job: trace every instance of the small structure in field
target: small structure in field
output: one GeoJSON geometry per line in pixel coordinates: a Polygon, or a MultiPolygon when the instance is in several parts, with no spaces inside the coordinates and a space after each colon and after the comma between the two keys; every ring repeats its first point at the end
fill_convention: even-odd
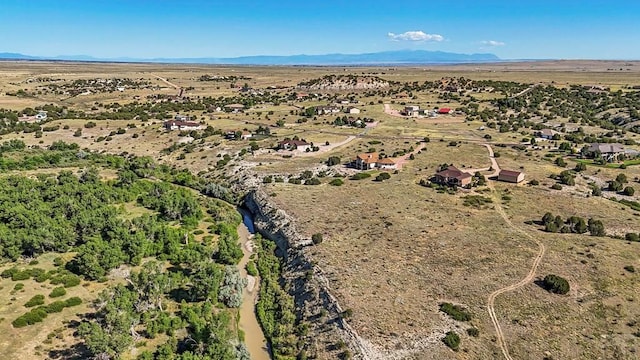
{"type": "Polygon", "coordinates": [[[523,181],[526,175],[522,172],[509,170],[501,170],[498,175],[498,180],[501,181],[513,183],[519,183],[523,181]]]}
{"type": "Polygon", "coordinates": [[[39,111],[35,116],[35,120],[38,121],[38,122],[47,120],[48,117],[47,112],[48,111],[39,111]]]}
{"type": "Polygon", "coordinates": [[[352,106],[350,106],[345,109],[345,111],[346,113],[351,114],[360,114],[361,110],[357,108],[352,106]]]}
{"type": "Polygon", "coordinates": [[[452,113],[452,110],[449,108],[441,108],[439,109],[438,110],[438,114],[448,114],[452,113]]]}
{"type": "Polygon", "coordinates": [[[434,182],[442,185],[453,186],[457,186],[462,187],[471,184],[473,176],[471,174],[464,172],[460,170],[454,166],[448,166],[447,168],[436,173],[433,178],[434,182]]]}

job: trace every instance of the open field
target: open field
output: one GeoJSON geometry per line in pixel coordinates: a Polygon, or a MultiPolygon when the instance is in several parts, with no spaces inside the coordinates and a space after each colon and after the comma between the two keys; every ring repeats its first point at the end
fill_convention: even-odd
{"type": "MultiPolygon", "coordinates": [[[[544,254],[532,280],[495,298],[495,311],[509,355],[516,359],[635,359],[640,348],[640,306],[637,292],[640,261],[640,242],[624,241],[625,234],[640,233],[640,210],[608,198],[640,202],[640,166],[636,157],[599,165],[596,159],[579,157],[585,143],[609,141],[639,152],[640,134],[607,120],[617,116],[630,125],[639,107],[634,104],[640,84],[640,62],[611,62],[553,61],[449,66],[374,68],[346,67],[234,67],[191,65],[0,62],[0,108],[21,112],[49,104],[78,112],[74,118],[52,113],[40,132],[6,131],[0,141],[20,139],[28,146],[45,147],[61,140],[95,152],[149,156],[163,163],[186,169],[244,192],[258,187],[270,194],[271,201],[294,218],[298,229],[305,237],[323,233],[324,242],[305,248],[343,308],[353,311],[347,322],[380,359],[502,359],[501,342],[486,307],[491,293],[524,280],[539,249],[533,238],[544,245],[544,254]],[[445,164],[467,171],[489,168],[492,164],[485,144],[491,145],[500,168],[525,172],[525,182],[514,184],[487,179],[489,185],[453,190],[423,185],[445,164]],[[546,212],[566,218],[573,216],[602,221],[608,236],[544,232],[540,221],[546,212]],[[308,90],[295,85],[331,74],[389,81],[391,85],[384,89],[308,90]],[[93,87],[90,94],[73,96],[45,90],[46,85],[93,79],[133,79],[145,84],[112,92],[93,87]],[[371,177],[355,180],[350,177],[360,171],[347,166],[358,154],[375,153],[395,159],[408,157],[401,169],[387,171],[391,178],[376,182],[380,169],[369,170],[371,177]],[[457,112],[435,118],[395,116],[385,112],[385,104],[396,112],[413,103],[424,109],[450,107],[457,112]],[[165,131],[162,123],[178,114],[188,115],[203,128],[196,131],[165,131]],[[572,288],[567,295],[552,294],[538,285],[548,273],[566,278],[572,288]],[[574,91],[569,85],[599,85],[627,95],[626,103],[605,95],[574,91]],[[357,114],[339,113],[317,114],[315,108],[345,99],[361,111],[357,114]],[[438,310],[442,301],[460,305],[471,314],[471,321],[456,321],[438,310]],[[623,173],[636,194],[607,191],[607,185],[623,173]],[[294,138],[314,145],[309,151],[276,149],[280,141],[294,138]],[[574,169],[579,162],[587,168],[572,175],[575,183],[552,189],[562,171],[574,169]],[[461,336],[460,352],[453,352],[440,341],[449,330],[461,336]],[[543,128],[557,129],[558,140],[543,140],[535,133],[543,128]],[[116,116],[124,104],[133,108],[149,105],[134,116],[116,116]],[[231,103],[247,104],[238,114],[215,109],[231,103]],[[439,82],[450,84],[461,77],[472,81],[467,88],[455,81],[456,92],[447,90],[439,82]],[[251,132],[253,136],[245,140],[229,139],[228,132],[251,132]],[[609,104],[607,110],[585,108],[599,99],[609,104]],[[484,206],[467,201],[467,195],[488,201],[484,206]],[[199,81],[203,75],[225,77],[215,81],[199,81]],[[328,157],[339,157],[338,165],[326,166],[328,157]],[[317,178],[319,185],[295,184],[317,178]],[[471,327],[479,329],[478,337],[466,333],[471,327]],[[602,188],[602,196],[593,196],[593,187],[602,188]],[[604,96],[582,102],[580,96],[604,96]],[[337,179],[343,180],[341,187],[329,184],[337,179]],[[361,126],[355,119],[373,119],[361,126]],[[559,156],[567,165],[556,165],[559,156]],[[560,150],[565,141],[571,148],[560,150]],[[250,90],[240,91],[246,82],[250,90]]],[[[36,326],[13,330],[11,321],[32,294],[49,290],[30,280],[11,300],[12,281],[1,279],[5,297],[0,297],[0,330],[13,336],[10,344],[5,341],[6,353],[36,355],[48,334],[81,311],[103,284],[70,289],[86,303],[45,319],[50,329],[35,331],[36,326]]],[[[332,334],[313,334],[317,358],[337,358],[344,349],[332,334]]],[[[122,218],[134,218],[149,211],[127,202],[122,218]]],[[[116,169],[100,173],[106,179],[118,179],[116,169]]],[[[205,231],[208,225],[203,221],[196,228],[205,231]]],[[[43,170],[22,173],[33,176],[43,170]]],[[[495,170],[480,171],[486,177],[495,170]]],[[[46,257],[40,267],[53,260],[46,257]]]]}

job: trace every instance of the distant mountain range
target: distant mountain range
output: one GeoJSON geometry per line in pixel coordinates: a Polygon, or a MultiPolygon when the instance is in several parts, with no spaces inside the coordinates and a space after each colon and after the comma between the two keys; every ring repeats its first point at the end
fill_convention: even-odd
{"type": "Polygon", "coordinates": [[[84,55],[74,55],[47,57],[30,56],[17,53],[0,53],[0,60],[45,60],[68,61],[117,62],[179,63],[196,64],[261,65],[383,65],[422,64],[445,64],[498,62],[502,60],[492,53],[468,54],[462,54],[437,51],[415,50],[402,50],[357,54],[296,55],[286,56],[248,56],[228,58],[151,58],[147,59],[141,58],[96,58],[84,55]]]}

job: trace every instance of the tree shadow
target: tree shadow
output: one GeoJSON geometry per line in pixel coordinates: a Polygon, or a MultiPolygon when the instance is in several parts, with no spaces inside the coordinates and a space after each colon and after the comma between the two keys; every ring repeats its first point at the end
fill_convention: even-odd
{"type": "Polygon", "coordinates": [[[48,357],[51,359],[78,360],[87,359],[91,358],[91,354],[85,344],[81,342],[79,342],[67,348],[63,349],[50,350],[48,353],[48,357]]]}

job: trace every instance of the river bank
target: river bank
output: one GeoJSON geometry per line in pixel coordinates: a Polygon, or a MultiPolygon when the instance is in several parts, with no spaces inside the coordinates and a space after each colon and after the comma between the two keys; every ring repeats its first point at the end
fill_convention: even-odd
{"type": "Polygon", "coordinates": [[[243,222],[238,227],[239,240],[242,247],[243,257],[238,265],[241,276],[247,279],[247,286],[244,290],[242,304],[240,308],[240,315],[239,326],[245,335],[244,341],[251,356],[251,360],[271,360],[268,348],[268,344],[266,339],[256,317],[255,306],[257,300],[259,288],[259,279],[248,274],[246,270],[246,266],[253,252],[252,241],[253,224],[250,217],[245,213],[241,212],[243,216],[243,222]]]}

